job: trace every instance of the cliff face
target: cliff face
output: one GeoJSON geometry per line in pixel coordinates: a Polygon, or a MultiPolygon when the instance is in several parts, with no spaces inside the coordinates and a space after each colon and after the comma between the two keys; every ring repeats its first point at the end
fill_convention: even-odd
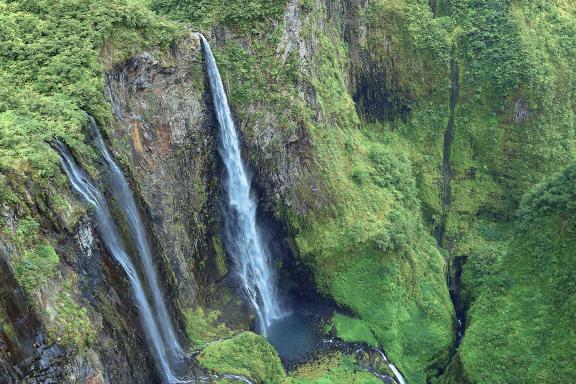
{"type": "MultiPolygon", "coordinates": [[[[109,129],[113,152],[128,164],[124,167],[138,198],[154,247],[156,267],[161,273],[165,294],[179,329],[184,329],[183,310],[192,308],[200,297],[206,299],[209,284],[213,284],[227,273],[225,259],[217,259],[218,231],[215,129],[205,100],[203,62],[197,38],[190,37],[169,50],[144,53],[112,68],[107,75],[107,94],[116,117],[109,129]],[[154,54],[165,56],[162,64],[155,59],[154,54]]],[[[4,206],[3,216],[9,225],[7,234],[1,238],[2,282],[2,331],[3,382],[39,382],[145,383],[158,380],[139,322],[130,287],[122,270],[106,251],[90,213],[85,211],[73,192],[66,187],[67,211],[54,210],[48,205],[33,203],[39,196],[29,197],[28,214],[41,220],[37,230],[52,244],[59,260],[55,270],[42,284],[34,297],[27,296],[12,274],[19,268],[18,260],[25,257],[22,223],[10,206],[4,206]]],[[[100,167],[99,163],[91,161],[86,166],[92,169],[100,167]]],[[[102,188],[106,191],[106,180],[101,180],[102,188]]]]}
{"type": "MultiPolygon", "coordinates": [[[[296,277],[303,266],[313,275],[314,287],[297,280],[285,285],[330,298],[342,311],[332,319],[334,333],[346,340],[381,346],[411,383],[509,381],[515,359],[507,350],[520,351],[519,361],[546,369],[554,359],[534,361],[529,350],[511,338],[504,347],[496,341],[517,331],[505,326],[511,317],[493,306],[493,292],[504,294],[497,306],[531,318],[527,308],[561,313],[557,322],[540,315],[516,324],[533,347],[542,334],[550,341],[539,353],[565,361],[572,345],[560,342],[562,333],[541,327],[546,320],[560,330],[574,325],[569,312],[546,288],[546,280],[558,280],[566,303],[573,299],[570,276],[562,272],[573,246],[572,207],[566,202],[533,226],[512,218],[521,198],[529,187],[574,159],[574,46],[574,7],[558,0],[543,6],[503,1],[462,3],[457,7],[448,1],[312,0],[231,1],[223,10],[211,3],[186,4],[170,0],[150,0],[153,10],[203,30],[214,50],[242,139],[243,155],[253,173],[261,221],[273,229],[279,275],[296,277]],[[471,329],[455,355],[455,321],[444,274],[457,257],[463,269],[451,291],[471,329]],[[507,371],[491,371],[491,356],[479,354],[487,336],[507,371]],[[536,280],[547,300],[523,299],[536,273],[545,276],[536,280]],[[534,262],[520,263],[526,253],[548,266],[543,273],[534,262]],[[516,234],[538,248],[533,252],[510,238],[516,234]],[[539,224],[554,242],[537,235],[539,224]]],[[[137,22],[128,22],[131,9],[110,13],[96,0],[70,19],[92,13],[118,24],[119,39],[95,37],[89,62],[106,63],[104,67],[77,64],[76,53],[66,56],[72,64],[99,74],[89,81],[65,71],[56,91],[39,86],[31,104],[12,100],[0,104],[0,133],[23,130],[0,145],[0,206],[3,221],[0,236],[0,382],[146,383],[158,381],[125,276],[102,244],[94,220],[70,188],[48,143],[54,136],[64,140],[103,190],[108,191],[101,160],[90,147],[82,111],[90,111],[101,123],[108,145],[131,183],[149,236],[166,299],[180,338],[195,344],[231,335],[222,324],[247,330],[253,320],[238,295],[221,243],[218,205],[220,166],[217,154],[217,134],[198,36],[180,26],[168,34],[156,15],[138,12],[137,22]],[[162,32],[157,39],[132,41],[129,32],[143,28],[162,32]],[[35,146],[25,147],[27,134],[35,146]]],[[[252,344],[259,344],[275,363],[274,374],[285,375],[267,344],[243,335],[244,351],[231,341],[215,348],[253,362],[252,344]]],[[[11,73],[12,78],[43,85],[47,78],[27,73],[11,73]]],[[[524,199],[524,210],[546,208],[530,206],[555,181],[524,199]]],[[[16,61],[15,69],[31,66],[14,50],[2,58],[16,61]]],[[[222,351],[206,358],[231,369],[222,351]]],[[[101,23],[80,21],[72,36],[101,23]]],[[[346,381],[320,363],[324,376],[346,381]]],[[[557,182],[573,181],[572,170],[557,182]]],[[[136,251],[123,233],[131,255],[136,251]]],[[[17,12],[45,12],[25,7],[17,12]]],[[[563,365],[566,377],[574,373],[563,365]]]]}
{"type": "Polygon", "coordinates": [[[155,241],[158,260],[166,287],[168,301],[177,303],[181,308],[189,308],[197,301],[198,285],[205,286],[223,276],[210,274],[210,268],[215,268],[215,255],[213,238],[218,238],[218,214],[216,209],[218,197],[216,130],[212,115],[207,106],[208,95],[204,88],[204,67],[198,37],[191,36],[172,46],[168,55],[162,57],[162,63],[155,55],[163,55],[160,51],[145,53],[113,68],[107,75],[107,91],[113,107],[115,122],[110,132],[110,137],[116,151],[127,164],[126,170],[132,175],[133,185],[140,193],[149,221],[150,229],[155,241]]]}
{"type": "MultiPolygon", "coordinates": [[[[147,350],[139,326],[136,309],[130,296],[125,294],[129,287],[120,269],[105,249],[97,233],[96,226],[88,213],[81,213],[75,218],[70,217],[71,209],[64,216],[35,212],[37,216],[46,218],[39,229],[50,241],[59,257],[58,266],[35,292],[34,296],[26,295],[21,283],[14,278],[14,264],[19,274],[18,258],[26,258],[28,253],[22,249],[19,239],[14,239],[22,230],[22,221],[2,237],[0,251],[2,270],[2,337],[3,382],[11,383],[92,382],[96,383],[111,382],[125,383],[146,382],[155,376],[147,350]]],[[[10,223],[18,223],[13,212],[5,207],[3,217],[10,223]]],[[[82,210],[77,205],[74,209],[82,210]]]]}
{"type": "MultiPolygon", "coordinates": [[[[209,296],[208,286],[222,279],[227,273],[226,262],[220,248],[217,210],[218,192],[216,134],[212,115],[205,100],[203,59],[197,37],[190,36],[168,50],[149,51],[113,67],[107,74],[106,92],[114,114],[114,123],[108,127],[113,154],[126,164],[123,168],[130,179],[151,236],[156,265],[164,285],[164,293],[179,329],[184,329],[185,321],[181,314],[209,296]],[[155,55],[162,57],[161,63],[155,55]]],[[[32,216],[44,218],[39,229],[50,241],[60,259],[59,272],[40,290],[33,309],[12,274],[10,261],[19,250],[13,239],[3,239],[2,245],[4,308],[3,325],[7,329],[3,334],[4,356],[6,360],[5,382],[17,382],[23,378],[32,382],[103,382],[116,383],[148,382],[156,380],[151,361],[128,284],[122,270],[105,250],[89,212],[83,212],[74,194],[68,190],[66,198],[74,205],[61,216],[57,211],[49,214],[33,206],[32,216]],[[65,284],[74,304],[86,308],[90,324],[85,325],[98,331],[88,350],[80,344],[68,349],[56,343],[59,339],[48,341],[46,327],[67,327],[52,306],[59,305],[52,290],[59,289],[65,284]]],[[[19,223],[8,206],[3,212],[8,222],[19,223]]],[[[12,231],[15,237],[20,229],[15,223],[12,231]]],[[[70,327],[83,326],[78,323],[71,319],[70,327]]],[[[99,168],[99,162],[87,165],[99,168]]],[[[106,180],[102,180],[102,187],[106,190],[106,180]]]]}
{"type": "MultiPolygon", "coordinates": [[[[337,331],[352,340],[376,342],[388,351],[410,381],[422,382],[445,362],[451,342],[452,311],[444,279],[444,263],[431,237],[423,228],[413,171],[404,148],[392,150],[384,144],[390,139],[376,129],[367,128],[356,111],[362,107],[354,103],[354,95],[366,88],[361,78],[386,78],[387,64],[367,58],[369,47],[362,47],[362,33],[368,21],[360,12],[361,5],[353,2],[306,2],[290,1],[272,24],[256,36],[243,33],[225,22],[212,30],[210,36],[246,147],[246,158],[254,170],[261,204],[280,219],[295,238],[300,260],[312,270],[317,290],[354,314],[336,323],[337,331]],[[356,333],[350,329],[367,331],[356,333]]],[[[365,80],[375,89],[379,85],[372,80],[365,80]]],[[[370,108],[383,109],[383,104],[373,104],[370,108]]]]}

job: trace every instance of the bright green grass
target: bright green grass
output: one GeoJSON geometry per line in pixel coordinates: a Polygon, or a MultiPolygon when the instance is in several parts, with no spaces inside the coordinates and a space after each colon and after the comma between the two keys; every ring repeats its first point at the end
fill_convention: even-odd
{"type": "Polygon", "coordinates": [[[351,384],[378,384],[382,382],[371,374],[367,372],[360,371],[354,358],[337,353],[308,363],[300,367],[290,375],[291,377],[285,382],[288,384],[338,384],[342,383],[351,384]]]}
{"type": "Polygon", "coordinates": [[[260,383],[264,383],[273,384],[282,383],[285,377],[285,373],[277,353],[274,349],[263,337],[250,332],[243,332],[233,338],[212,344],[206,347],[198,357],[198,361],[204,366],[217,372],[224,373],[242,375],[260,383]]]}
{"type": "Polygon", "coordinates": [[[377,347],[378,342],[367,323],[360,319],[353,318],[340,314],[335,314],[333,321],[338,337],[345,341],[358,341],[363,342],[373,347],[377,347]]]}

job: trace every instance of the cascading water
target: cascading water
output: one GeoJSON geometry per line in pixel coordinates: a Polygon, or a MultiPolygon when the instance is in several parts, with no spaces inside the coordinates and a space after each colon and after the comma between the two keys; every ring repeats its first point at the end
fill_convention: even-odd
{"type": "Polygon", "coordinates": [[[158,326],[164,342],[167,347],[167,352],[171,358],[181,357],[183,351],[175,335],[173,325],[166,306],[162,291],[158,282],[157,274],[152,261],[152,254],[144,226],[139,213],[134,196],[127,181],[122,172],[115,162],[108,148],[105,143],[95,120],[90,115],[90,130],[95,142],[96,147],[99,149],[109,168],[111,173],[112,185],[112,191],[116,199],[119,203],[123,213],[127,220],[128,226],[131,236],[135,242],[148,286],[151,294],[157,318],[158,326]]]}
{"type": "Polygon", "coordinates": [[[280,318],[284,315],[279,303],[270,257],[258,231],[256,220],[256,209],[257,203],[251,193],[251,180],[241,157],[238,137],[216,62],[209,45],[205,38],[200,35],[204,52],[208,76],[215,110],[220,129],[219,134],[219,151],[226,169],[226,177],[224,182],[226,198],[224,210],[224,241],[228,252],[232,257],[246,295],[258,318],[260,331],[264,336],[273,320],[280,318]]]}
{"type": "Polygon", "coordinates": [[[143,329],[158,367],[167,383],[176,383],[181,382],[175,375],[171,366],[169,354],[162,336],[162,332],[155,317],[151,306],[147,299],[143,285],[122,241],[117,227],[111,215],[106,201],[102,194],[91,182],[87,175],[79,168],[67,148],[61,143],[57,141],[57,148],[61,156],[61,164],[69,179],[74,190],[78,192],[86,201],[94,207],[98,226],[103,240],[108,250],[123,269],[128,277],[137,305],[143,329]]]}

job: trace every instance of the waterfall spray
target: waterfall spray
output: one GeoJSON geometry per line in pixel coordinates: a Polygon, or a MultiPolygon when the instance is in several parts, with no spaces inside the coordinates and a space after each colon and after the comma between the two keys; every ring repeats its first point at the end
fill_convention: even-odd
{"type": "Polygon", "coordinates": [[[236,129],[216,62],[209,45],[205,38],[200,34],[214,106],[219,127],[219,152],[225,166],[226,176],[224,181],[225,201],[223,212],[224,220],[224,242],[227,250],[233,260],[245,293],[258,318],[260,332],[265,335],[272,321],[283,316],[283,312],[279,304],[274,273],[272,269],[270,256],[258,231],[256,220],[256,211],[257,203],[251,192],[251,178],[241,158],[240,147],[236,129]]]}

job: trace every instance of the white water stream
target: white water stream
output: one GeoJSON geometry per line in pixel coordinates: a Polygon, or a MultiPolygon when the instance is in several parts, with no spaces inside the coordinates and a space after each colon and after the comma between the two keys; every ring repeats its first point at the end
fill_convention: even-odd
{"type": "Polygon", "coordinates": [[[93,185],[88,177],[76,163],[68,150],[63,144],[58,142],[57,148],[61,155],[61,164],[69,179],[73,189],[81,195],[85,201],[94,207],[98,226],[104,243],[109,252],[120,265],[128,277],[140,316],[142,327],[157,365],[165,381],[169,383],[176,383],[180,382],[173,371],[169,355],[169,351],[162,337],[162,331],[146,296],[145,290],[137,271],[128,254],[122,240],[117,226],[111,214],[107,203],[101,192],[93,185]]]}
{"type": "Polygon", "coordinates": [[[256,219],[256,213],[257,201],[251,193],[251,178],[242,160],[238,136],[217,65],[208,43],[204,37],[200,35],[204,52],[208,76],[219,128],[219,151],[225,167],[226,175],[224,182],[225,197],[224,218],[224,241],[228,252],[232,257],[244,291],[258,318],[260,332],[265,335],[273,320],[283,317],[284,313],[279,303],[274,273],[271,264],[271,259],[258,230],[256,219]]]}

